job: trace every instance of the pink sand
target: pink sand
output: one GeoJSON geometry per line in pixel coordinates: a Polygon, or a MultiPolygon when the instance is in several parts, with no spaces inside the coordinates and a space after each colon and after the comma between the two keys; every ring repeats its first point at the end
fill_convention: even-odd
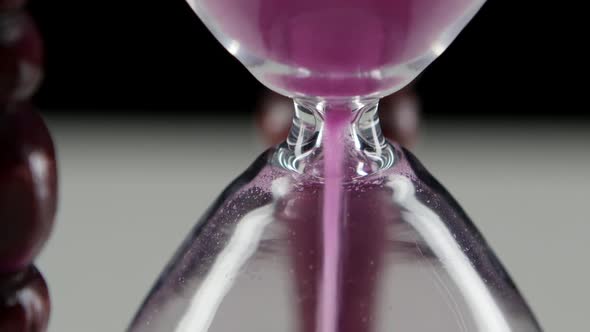
{"type": "Polygon", "coordinates": [[[345,132],[349,127],[352,115],[349,110],[331,110],[326,113],[325,133],[323,145],[324,157],[324,171],[325,181],[323,203],[323,225],[322,229],[323,235],[322,274],[319,289],[319,312],[317,316],[317,331],[326,332],[337,332],[340,282],[341,232],[342,232],[341,217],[343,191],[342,187],[345,141],[345,132]]]}
{"type": "Polygon", "coordinates": [[[481,0],[187,0],[197,2],[213,25],[233,42],[232,47],[248,54],[294,68],[303,68],[312,74],[307,77],[269,74],[266,78],[291,90],[317,96],[336,95],[351,96],[364,94],[378,88],[382,84],[396,84],[371,76],[373,70],[396,66],[413,61],[426,54],[441,41],[445,29],[465,15],[472,4],[481,2],[481,0]]]}

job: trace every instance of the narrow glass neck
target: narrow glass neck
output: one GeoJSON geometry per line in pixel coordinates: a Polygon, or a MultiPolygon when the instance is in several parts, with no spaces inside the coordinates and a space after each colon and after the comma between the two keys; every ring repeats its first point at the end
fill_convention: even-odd
{"type": "Polygon", "coordinates": [[[377,99],[336,101],[331,101],[308,99],[294,99],[295,109],[292,126],[286,142],[278,149],[276,159],[281,166],[296,172],[320,178],[325,178],[325,163],[330,161],[326,159],[326,149],[338,149],[342,151],[342,163],[344,177],[352,179],[369,175],[392,166],[394,161],[394,152],[390,144],[384,139],[379,122],[377,99]]]}

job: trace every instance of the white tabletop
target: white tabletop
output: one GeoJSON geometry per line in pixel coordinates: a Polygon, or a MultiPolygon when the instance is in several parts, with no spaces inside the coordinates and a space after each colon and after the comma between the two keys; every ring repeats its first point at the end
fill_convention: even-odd
{"type": "MultiPolygon", "coordinates": [[[[38,263],[50,286],[53,308],[50,332],[92,332],[123,331],[157,275],[200,215],[230,180],[246,168],[263,149],[249,119],[226,123],[204,119],[175,119],[171,117],[152,120],[109,118],[48,118],[58,149],[60,180],[60,207],[55,230],[38,263]]],[[[590,273],[589,254],[590,214],[587,210],[590,184],[590,126],[571,123],[480,122],[425,122],[420,142],[414,151],[426,166],[455,196],[474,220],[507,268],[547,331],[581,331],[586,328],[590,273]]]]}

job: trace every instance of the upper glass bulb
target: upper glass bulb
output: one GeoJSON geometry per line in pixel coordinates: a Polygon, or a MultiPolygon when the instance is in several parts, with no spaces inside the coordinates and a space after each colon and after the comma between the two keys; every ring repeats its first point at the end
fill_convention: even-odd
{"type": "Polygon", "coordinates": [[[382,97],[400,89],[411,81],[441,54],[479,9],[486,0],[186,0],[222,44],[248,68],[258,80],[276,92],[292,97],[348,98],[353,97],[382,97]]]}

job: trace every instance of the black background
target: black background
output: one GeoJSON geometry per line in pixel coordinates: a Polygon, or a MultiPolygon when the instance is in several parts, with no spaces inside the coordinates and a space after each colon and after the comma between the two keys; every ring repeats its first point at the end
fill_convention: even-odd
{"type": "MultiPolygon", "coordinates": [[[[122,0],[116,1],[32,0],[29,8],[44,38],[46,51],[45,78],[34,102],[46,112],[120,114],[142,115],[180,113],[202,115],[204,110],[224,110],[244,113],[252,111],[265,88],[254,79],[241,64],[226,52],[192,12],[184,0],[122,0]]],[[[491,117],[495,116],[568,118],[581,116],[580,107],[573,101],[572,70],[563,70],[573,61],[563,43],[564,27],[571,18],[559,16],[556,8],[514,0],[489,0],[451,47],[417,80],[416,89],[422,101],[424,114],[435,117],[491,117]]]]}

